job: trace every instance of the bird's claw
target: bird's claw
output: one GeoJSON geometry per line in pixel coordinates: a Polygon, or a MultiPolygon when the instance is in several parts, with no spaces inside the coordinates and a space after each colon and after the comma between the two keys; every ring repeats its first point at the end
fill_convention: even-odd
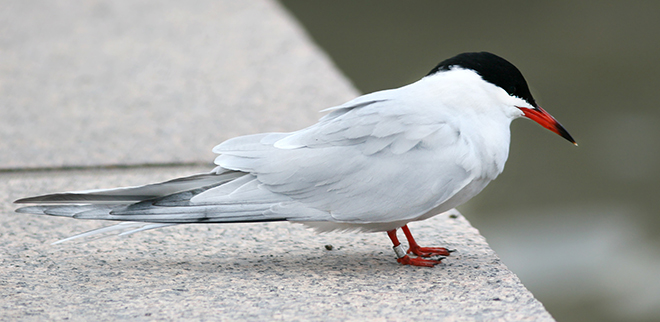
{"type": "Polygon", "coordinates": [[[441,263],[441,258],[437,260],[427,259],[419,257],[411,257],[407,255],[404,255],[406,256],[397,259],[397,260],[400,264],[407,265],[418,266],[429,267],[433,267],[436,265],[441,263]]]}
{"type": "Polygon", "coordinates": [[[456,250],[450,250],[446,248],[442,247],[421,247],[416,245],[409,248],[406,253],[410,254],[411,253],[420,257],[444,256],[449,256],[451,252],[453,252],[456,250]]]}

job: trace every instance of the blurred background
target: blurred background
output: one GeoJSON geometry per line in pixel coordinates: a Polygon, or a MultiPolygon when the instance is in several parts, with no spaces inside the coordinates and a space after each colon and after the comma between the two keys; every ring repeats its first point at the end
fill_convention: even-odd
{"type": "Polygon", "coordinates": [[[404,85],[418,80],[440,61],[465,51],[490,51],[506,58],[523,72],[537,101],[563,124],[580,144],[578,148],[530,121],[518,120],[512,124],[512,143],[507,167],[503,174],[475,199],[459,209],[479,229],[502,259],[559,321],[660,321],[660,219],[658,215],[660,171],[660,111],[657,94],[660,88],[660,1],[554,1],[550,2],[500,1],[330,1],[280,0],[282,4],[301,22],[314,40],[322,47],[357,88],[365,93],[404,85]]]}

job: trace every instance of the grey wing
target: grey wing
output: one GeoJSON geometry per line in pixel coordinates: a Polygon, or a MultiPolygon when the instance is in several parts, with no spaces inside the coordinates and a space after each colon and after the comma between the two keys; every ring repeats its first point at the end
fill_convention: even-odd
{"type": "Polygon", "coordinates": [[[336,108],[315,125],[294,133],[270,133],[239,137],[223,142],[213,150],[221,155],[215,160],[219,167],[212,173],[177,179],[161,183],[137,187],[64,193],[21,199],[17,203],[37,203],[43,205],[21,208],[16,211],[86,219],[100,219],[168,224],[193,223],[249,222],[281,220],[304,221],[327,221],[357,223],[387,222],[413,219],[445,201],[471,181],[471,168],[455,129],[441,117],[419,116],[407,107],[390,99],[389,90],[363,96],[336,108]]]}
{"type": "Polygon", "coordinates": [[[275,217],[266,215],[267,210],[274,204],[289,199],[259,188],[254,176],[243,172],[231,171],[218,171],[208,174],[201,174],[154,184],[136,187],[60,193],[20,199],[15,203],[34,203],[42,205],[19,208],[16,212],[70,217],[80,219],[97,219],[171,224],[190,223],[241,222],[287,220],[283,217],[275,217]],[[193,197],[210,190],[220,191],[224,196],[214,204],[192,202],[193,197]]]}
{"type": "Polygon", "coordinates": [[[14,201],[17,203],[42,203],[55,204],[78,203],[101,204],[108,204],[132,202],[136,202],[160,197],[197,188],[219,185],[230,181],[245,174],[233,171],[228,171],[223,173],[205,174],[199,174],[175,179],[159,183],[133,187],[126,187],[111,189],[102,189],[60,193],[48,194],[39,196],[24,198],[14,201]]]}
{"type": "Polygon", "coordinates": [[[471,165],[466,163],[466,151],[455,128],[439,117],[419,116],[389,98],[385,91],[365,96],[337,108],[315,125],[297,132],[263,134],[231,139],[215,147],[213,152],[220,153],[215,162],[221,168],[251,173],[265,189],[292,199],[275,205],[269,210],[276,214],[289,216],[289,220],[308,221],[331,221],[353,223],[367,223],[411,220],[438,206],[472,181],[471,165]]]}

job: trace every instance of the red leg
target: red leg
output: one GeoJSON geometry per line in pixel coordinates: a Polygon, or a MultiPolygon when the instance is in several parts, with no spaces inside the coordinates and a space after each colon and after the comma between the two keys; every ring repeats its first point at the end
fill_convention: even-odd
{"type": "Polygon", "coordinates": [[[396,234],[396,229],[387,232],[389,237],[393,243],[395,252],[397,255],[397,261],[402,264],[405,265],[432,267],[440,263],[440,260],[433,260],[425,259],[417,257],[413,258],[409,257],[403,250],[396,234]]]}
{"type": "Polygon", "coordinates": [[[401,226],[401,228],[405,235],[407,239],[409,244],[409,248],[406,253],[412,253],[416,255],[421,257],[442,256],[449,256],[451,251],[446,248],[442,247],[421,247],[417,244],[412,235],[407,225],[401,226]]]}

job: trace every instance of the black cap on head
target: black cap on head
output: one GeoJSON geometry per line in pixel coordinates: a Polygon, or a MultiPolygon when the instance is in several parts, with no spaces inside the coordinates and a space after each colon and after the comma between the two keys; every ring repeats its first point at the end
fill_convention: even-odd
{"type": "Polygon", "coordinates": [[[469,53],[463,53],[440,62],[427,76],[443,71],[449,70],[453,67],[458,67],[473,70],[481,76],[484,80],[497,86],[503,89],[510,95],[523,99],[534,107],[538,107],[521,72],[512,64],[506,60],[494,54],[487,52],[473,52],[469,53]]]}

